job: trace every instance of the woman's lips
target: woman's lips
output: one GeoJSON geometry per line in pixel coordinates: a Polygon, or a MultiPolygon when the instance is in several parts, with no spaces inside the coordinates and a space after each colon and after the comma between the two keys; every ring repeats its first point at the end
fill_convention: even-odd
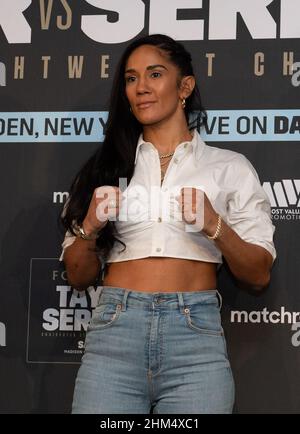
{"type": "Polygon", "coordinates": [[[140,109],[145,109],[149,108],[153,103],[154,105],[154,102],[147,102],[143,103],[137,104],[137,108],[140,109]]]}

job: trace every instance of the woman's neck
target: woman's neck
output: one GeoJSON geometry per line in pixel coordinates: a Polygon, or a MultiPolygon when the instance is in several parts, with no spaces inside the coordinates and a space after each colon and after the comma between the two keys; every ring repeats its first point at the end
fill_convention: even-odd
{"type": "Polygon", "coordinates": [[[155,146],[160,154],[165,154],[173,152],[177,146],[181,143],[185,141],[190,141],[192,138],[192,134],[189,130],[187,124],[181,127],[169,128],[159,128],[151,126],[145,126],[143,130],[143,137],[145,141],[150,142],[155,146]]]}

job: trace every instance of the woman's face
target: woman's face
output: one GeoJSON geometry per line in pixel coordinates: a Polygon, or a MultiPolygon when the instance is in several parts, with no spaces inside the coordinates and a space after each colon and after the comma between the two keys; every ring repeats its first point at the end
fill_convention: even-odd
{"type": "Polygon", "coordinates": [[[168,60],[167,54],[155,47],[150,45],[143,45],[134,50],[128,59],[125,69],[125,91],[133,114],[142,125],[152,125],[169,120],[178,113],[183,114],[182,104],[180,99],[181,95],[178,86],[179,72],[177,67],[168,60]]]}

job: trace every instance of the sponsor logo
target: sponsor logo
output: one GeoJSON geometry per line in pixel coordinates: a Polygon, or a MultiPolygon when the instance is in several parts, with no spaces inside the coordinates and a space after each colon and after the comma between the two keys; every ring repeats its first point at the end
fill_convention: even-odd
{"type": "Polygon", "coordinates": [[[79,292],[70,287],[67,283],[66,273],[62,265],[57,259],[45,258],[31,258],[30,275],[28,321],[27,352],[27,361],[34,363],[79,363],[84,350],[85,332],[91,317],[93,308],[97,305],[100,288],[89,287],[86,291],[79,292]]]}
{"type": "Polygon", "coordinates": [[[69,192],[53,192],[53,203],[57,204],[55,203],[61,204],[65,203],[67,199],[69,196],[69,192]]]}
{"type": "Polygon", "coordinates": [[[272,220],[283,220],[287,221],[300,219],[300,179],[284,179],[284,180],[272,183],[270,182],[264,182],[263,187],[269,197],[272,209],[272,220]]]}
{"type": "Polygon", "coordinates": [[[6,345],[6,327],[4,323],[0,322],[0,346],[5,347],[6,345]]]}
{"type": "Polygon", "coordinates": [[[245,311],[231,311],[230,322],[233,323],[248,323],[259,324],[263,323],[268,324],[297,324],[300,320],[300,312],[290,312],[286,310],[284,306],[281,306],[279,311],[269,311],[267,307],[263,308],[262,310],[249,312],[245,311]]]}
{"type": "Polygon", "coordinates": [[[291,331],[294,332],[291,337],[291,343],[293,347],[300,347],[300,312],[293,312],[287,311],[285,307],[281,306],[279,310],[275,311],[269,311],[267,307],[263,308],[262,310],[249,312],[245,311],[231,311],[230,319],[230,323],[257,324],[286,325],[287,324],[291,325],[291,331]]]}

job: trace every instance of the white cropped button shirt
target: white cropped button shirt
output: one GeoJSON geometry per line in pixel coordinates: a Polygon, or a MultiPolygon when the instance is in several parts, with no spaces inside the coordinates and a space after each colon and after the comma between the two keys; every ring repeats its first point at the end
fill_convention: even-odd
{"type": "MultiPolygon", "coordinates": [[[[185,223],[182,218],[178,203],[175,198],[183,187],[194,187],[204,190],[214,209],[231,228],[245,241],[261,246],[271,253],[274,262],[276,253],[273,241],[274,226],[271,220],[271,208],[269,199],[261,184],[255,169],[245,156],[236,152],[206,145],[195,129],[192,140],[178,145],[167,169],[162,185],[161,184],[160,162],[158,151],[152,143],[143,141],[142,133],[137,143],[134,174],[127,188],[120,187],[123,192],[123,198],[118,217],[115,222],[118,232],[116,236],[126,244],[125,252],[123,245],[116,242],[107,259],[107,263],[150,257],[169,257],[219,263],[218,268],[222,263],[222,254],[215,242],[211,240],[201,231],[194,231],[192,226],[185,223]]],[[[67,232],[62,247],[61,261],[65,250],[76,238],[67,232]]]]}

